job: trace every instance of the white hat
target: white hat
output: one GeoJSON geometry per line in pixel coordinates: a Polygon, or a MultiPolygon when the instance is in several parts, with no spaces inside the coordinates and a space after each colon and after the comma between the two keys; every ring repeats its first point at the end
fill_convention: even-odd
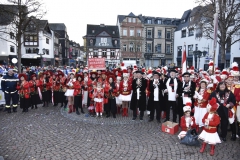
{"type": "Polygon", "coordinates": [[[183,112],[187,112],[187,111],[191,112],[191,110],[192,102],[190,98],[186,100],[186,103],[184,107],[183,108],[183,112]]]}

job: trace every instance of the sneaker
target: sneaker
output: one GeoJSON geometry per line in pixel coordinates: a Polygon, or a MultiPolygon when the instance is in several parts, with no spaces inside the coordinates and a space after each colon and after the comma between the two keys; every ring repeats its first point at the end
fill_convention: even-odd
{"type": "Polygon", "coordinates": [[[134,117],[133,116],[132,121],[135,121],[136,119],[136,117],[134,117]]]}

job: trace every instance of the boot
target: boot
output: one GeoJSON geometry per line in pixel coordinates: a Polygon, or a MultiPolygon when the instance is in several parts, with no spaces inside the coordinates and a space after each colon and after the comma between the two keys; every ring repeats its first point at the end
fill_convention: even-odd
{"type": "Polygon", "coordinates": [[[68,113],[72,113],[72,105],[69,105],[69,109],[68,113]]]}
{"type": "Polygon", "coordinates": [[[215,145],[211,145],[210,155],[213,156],[214,154],[215,145]]]}
{"type": "Polygon", "coordinates": [[[35,107],[36,110],[38,108],[36,104],[35,107]]]}
{"type": "Polygon", "coordinates": [[[200,153],[203,153],[206,147],[206,143],[204,142],[203,141],[202,146],[200,150],[200,153]]]}
{"type": "Polygon", "coordinates": [[[11,108],[7,108],[8,113],[11,113],[11,108]]]}
{"type": "Polygon", "coordinates": [[[50,102],[46,102],[46,107],[48,107],[48,103],[50,102]]]}
{"type": "Polygon", "coordinates": [[[17,112],[17,107],[13,107],[13,112],[17,112]]]}
{"type": "Polygon", "coordinates": [[[240,125],[239,121],[237,125],[238,127],[238,132],[237,133],[240,138],[240,125]]]}
{"type": "Polygon", "coordinates": [[[28,108],[27,107],[25,111],[28,112],[28,108]]]}
{"type": "Polygon", "coordinates": [[[120,114],[120,111],[121,109],[118,105],[117,110],[117,114],[120,114]]]}
{"type": "Polygon", "coordinates": [[[236,134],[232,134],[231,139],[232,141],[236,141],[236,134]]]}
{"type": "Polygon", "coordinates": [[[123,108],[122,115],[123,118],[125,115],[125,109],[127,108],[123,108]]]}
{"type": "Polygon", "coordinates": [[[80,115],[79,111],[77,109],[76,114],[79,115],[80,115]]]}
{"type": "Polygon", "coordinates": [[[128,117],[128,108],[125,108],[125,116],[128,117]]]}
{"type": "Polygon", "coordinates": [[[163,111],[162,119],[165,119],[166,117],[166,113],[167,112],[163,111]]]}
{"type": "Polygon", "coordinates": [[[61,105],[62,108],[64,106],[62,102],[61,105]]]}
{"type": "Polygon", "coordinates": [[[31,109],[34,109],[34,106],[32,104],[31,109]]]}
{"type": "Polygon", "coordinates": [[[44,102],[42,107],[45,107],[45,102],[44,102]]]}
{"type": "Polygon", "coordinates": [[[86,112],[83,111],[83,107],[79,108],[81,109],[81,113],[84,114],[86,112]]]}
{"type": "Polygon", "coordinates": [[[75,106],[73,104],[72,107],[73,112],[77,111],[76,110],[75,106]]]}

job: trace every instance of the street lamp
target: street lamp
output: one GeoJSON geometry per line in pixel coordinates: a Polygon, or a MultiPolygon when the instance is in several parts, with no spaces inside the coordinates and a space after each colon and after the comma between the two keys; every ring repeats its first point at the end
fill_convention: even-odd
{"type": "MultiPolygon", "coordinates": [[[[198,58],[199,58],[198,67],[199,70],[200,62],[200,58],[205,57],[207,53],[207,51],[204,51],[202,52],[198,50],[199,51],[195,51],[193,52],[195,59],[198,58]]],[[[195,64],[195,68],[197,68],[197,64],[195,64]]]]}
{"type": "Polygon", "coordinates": [[[42,55],[44,55],[46,51],[46,50],[47,49],[43,48],[41,53],[39,53],[39,49],[37,47],[36,51],[39,56],[40,54],[41,62],[41,68],[43,66],[43,62],[42,55]]]}

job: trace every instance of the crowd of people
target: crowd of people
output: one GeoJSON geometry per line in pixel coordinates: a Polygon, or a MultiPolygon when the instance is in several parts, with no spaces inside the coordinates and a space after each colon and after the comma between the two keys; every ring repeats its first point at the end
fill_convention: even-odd
{"type": "Polygon", "coordinates": [[[135,64],[133,67],[124,65],[124,64],[111,70],[90,70],[86,67],[82,69],[67,68],[63,69],[57,68],[44,68],[37,70],[27,71],[25,68],[21,74],[14,73],[13,69],[9,68],[6,75],[0,77],[1,83],[1,99],[5,99],[5,108],[8,113],[17,112],[18,103],[20,99],[20,107],[23,112],[28,112],[29,108],[36,109],[38,104],[43,104],[42,107],[47,107],[51,105],[56,106],[60,103],[70,114],[74,112],[79,115],[84,113],[84,107],[88,109],[88,114],[94,117],[102,118],[104,112],[107,118],[111,117],[116,118],[116,114],[120,114],[124,117],[128,117],[129,109],[132,111],[132,120],[135,121],[138,116],[141,122],[143,120],[145,111],[147,111],[148,122],[152,122],[155,118],[160,124],[162,119],[166,121],[178,122],[181,127],[182,132],[178,135],[180,139],[184,137],[188,129],[195,128],[200,138],[204,141],[200,152],[204,152],[207,143],[211,145],[211,150],[210,154],[214,156],[214,149],[216,144],[226,140],[228,130],[231,130],[231,140],[235,141],[240,132],[240,83],[239,79],[240,75],[238,65],[235,61],[230,68],[221,71],[210,61],[208,72],[201,69],[196,73],[194,67],[189,68],[183,74],[181,68],[169,68],[166,66],[160,68],[152,69],[139,68],[135,64]],[[219,139],[217,132],[219,132],[219,139]]]}

